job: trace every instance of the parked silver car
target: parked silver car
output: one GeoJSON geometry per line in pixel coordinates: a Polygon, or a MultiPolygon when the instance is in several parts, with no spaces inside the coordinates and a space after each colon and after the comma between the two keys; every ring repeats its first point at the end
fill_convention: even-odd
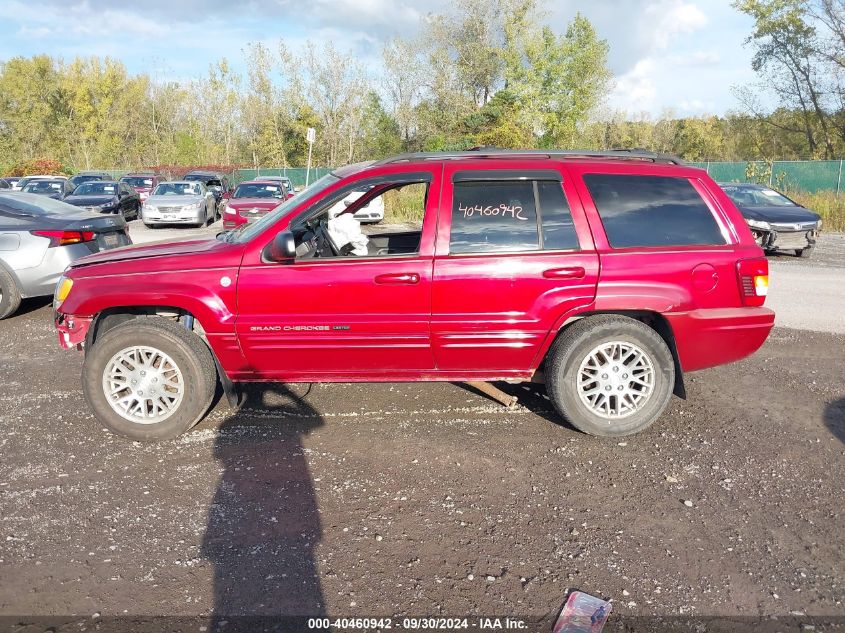
{"type": "Polygon", "coordinates": [[[0,319],[7,317],[17,310],[22,298],[52,295],[59,278],[69,264],[80,257],[108,249],[131,244],[125,220],[118,216],[105,216],[89,212],[53,199],[35,194],[1,191],[0,196],[0,319]]]}
{"type": "Polygon", "coordinates": [[[161,224],[188,224],[196,226],[201,226],[212,223],[218,219],[216,202],[214,194],[202,182],[194,181],[172,181],[159,184],[143,204],[141,217],[146,226],[155,226],[161,224]]]}

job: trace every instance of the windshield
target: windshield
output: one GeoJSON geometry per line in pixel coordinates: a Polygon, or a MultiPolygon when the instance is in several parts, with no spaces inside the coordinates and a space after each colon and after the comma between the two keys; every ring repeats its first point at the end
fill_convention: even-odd
{"type": "Polygon", "coordinates": [[[198,174],[189,174],[184,177],[184,180],[190,181],[211,182],[213,179],[206,175],[198,174]]]}
{"type": "Polygon", "coordinates": [[[19,216],[46,216],[69,215],[77,215],[81,212],[78,207],[46,197],[18,192],[11,193],[0,193],[0,212],[10,215],[19,216]]]}
{"type": "Polygon", "coordinates": [[[284,194],[282,186],[270,183],[264,183],[258,184],[254,183],[240,184],[233,194],[233,198],[283,198],[284,194]]]}
{"type": "Polygon", "coordinates": [[[73,195],[77,196],[86,195],[106,195],[113,196],[117,194],[117,185],[114,183],[98,181],[94,181],[81,184],[74,190],[73,195]]]}
{"type": "Polygon", "coordinates": [[[23,188],[24,191],[30,193],[53,193],[62,190],[63,181],[57,181],[37,180],[31,182],[23,188]]]}
{"type": "Polygon", "coordinates": [[[193,195],[201,195],[202,191],[201,187],[198,183],[177,182],[173,183],[163,183],[157,186],[153,193],[154,196],[193,195]]]}
{"type": "Polygon", "coordinates": [[[783,207],[794,207],[798,205],[788,198],[773,189],[765,188],[761,189],[742,187],[725,187],[724,190],[737,206],[750,207],[770,207],[774,206],[783,207]]]}
{"type": "Polygon", "coordinates": [[[136,188],[148,188],[152,187],[153,183],[153,179],[149,177],[126,177],[121,179],[122,182],[124,182],[130,186],[136,188]]]}
{"type": "Polygon", "coordinates": [[[299,195],[284,202],[253,223],[243,225],[231,233],[228,241],[243,243],[248,241],[300,205],[303,200],[318,194],[339,181],[340,178],[330,173],[318,180],[302,191],[299,195]]]}

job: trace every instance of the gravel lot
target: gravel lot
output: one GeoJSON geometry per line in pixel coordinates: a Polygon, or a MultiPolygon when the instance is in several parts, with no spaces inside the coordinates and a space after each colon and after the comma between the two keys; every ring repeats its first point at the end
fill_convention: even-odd
{"type": "MultiPolygon", "coordinates": [[[[845,623],[845,490],[845,335],[840,334],[777,328],[761,351],[744,362],[687,376],[688,401],[674,399],[666,416],[644,433],[620,442],[587,437],[562,424],[539,388],[505,387],[520,396],[520,406],[511,412],[462,386],[450,384],[280,385],[251,391],[246,406],[235,415],[221,402],[203,423],[178,440],[147,446],[117,438],[99,427],[83,401],[79,381],[82,355],[58,349],[47,301],[27,301],[20,313],[0,325],[0,615],[261,614],[542,616],[558,610],[569,587],[613,599],[616,615],[836,616],[845,623]]],[[[792,274],[805,279],[823,269],[843,278],[835,266],[845,240],[835,235],[810,263],[779,257],[773,264],[772,302],[803,300],[778,295],[778,280],[792,274]]],[[[185,230],[149,230],[132,225],[135,242],[193,233],[185,230]]]]}

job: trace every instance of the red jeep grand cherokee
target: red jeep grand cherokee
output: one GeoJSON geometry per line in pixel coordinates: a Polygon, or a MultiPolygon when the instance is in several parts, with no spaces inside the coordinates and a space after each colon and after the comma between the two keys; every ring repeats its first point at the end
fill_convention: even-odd
{"type": "Polygon", "coordinates": [[[214,238],[122,248],[77,260],[57,286],[55,301],[60,344],[85,349],[83,380],[85,397],[101,422],[116,432],[142,441],[174,437],[195,425],[207,412],[219,379],[230,401],[236,398],[236,383],[251,381],[543,381],[559,413],[579,430],[600,436],[623,436],[644,429],[661,415],[673,393],[684,396],[683,373],[738,360],[760,348],[774,324],[774,312],[763,307],[768,283],[768,264],[735,205],[703,170],[684,166],[678,159],[642,152],[481,151],[452,154],[413,154],[340,168],[251,224],[214,238]],[[345,208],[345,214],[405,186],[416,192],[421,220],[418,229],[369,234],[365,247],[335,243],[328,211],[353,191],[367,192],[345,208]]]}

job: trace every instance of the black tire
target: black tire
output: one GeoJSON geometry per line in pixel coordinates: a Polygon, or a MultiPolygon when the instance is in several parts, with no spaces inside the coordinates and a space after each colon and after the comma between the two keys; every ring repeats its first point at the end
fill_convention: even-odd
{"type": "Polygon", "coordinates": [[[207,413],[216,389],[216,370],[212,354],[204,341],[175,322],[155,317],[140,317],[126,322],[109,330],[88,350],[83,367],[83,389],[86,399],[99,421],[116,433],[136,440],[153,441],[175,438],[198,423],[207,413]],[[103,375],[113,357],[120,352],[134,346],[143,346],[158,350],[169,356],[181,373],[184,381],[182,400],[172,414],[159,422],[145,424],[133,421],[115,411],[107,400],[103,383],[103,375]]]}
{"type": "Polygon", "coordinates": [[[808,247],[801,249],[795,249],[795,256],[801,258],[807,259],[810,258],[813,250],[812,246],[808,247]]]}
{"type": "Polygon", "coordinates": [[[673,356],[662,337],[655,331],[639,321],[619,315],[598,315],[579,320],[570,326],[559,336],[547,356],[546,387],[552,401],[561,415],[576,428],[587,434],[608,437],[618,437],[638,433],[653,423],[665,410],[673,392],[675,377],[675,368],[673,356]],[[581,400],[578,389],[578,374],[582,363],[602,343],[620,342],[638,347],[652,364],[654,379],[651,392],[640,408],[631,413],[617,419],[597,413],[581,400]]]}
{"type": "Polygon", "coordinates": [[[19,308],[21,300],[21,295],[15,279],[8,271],[0,266],[0,319],[4,319],[14,313],[19,308]]]}

